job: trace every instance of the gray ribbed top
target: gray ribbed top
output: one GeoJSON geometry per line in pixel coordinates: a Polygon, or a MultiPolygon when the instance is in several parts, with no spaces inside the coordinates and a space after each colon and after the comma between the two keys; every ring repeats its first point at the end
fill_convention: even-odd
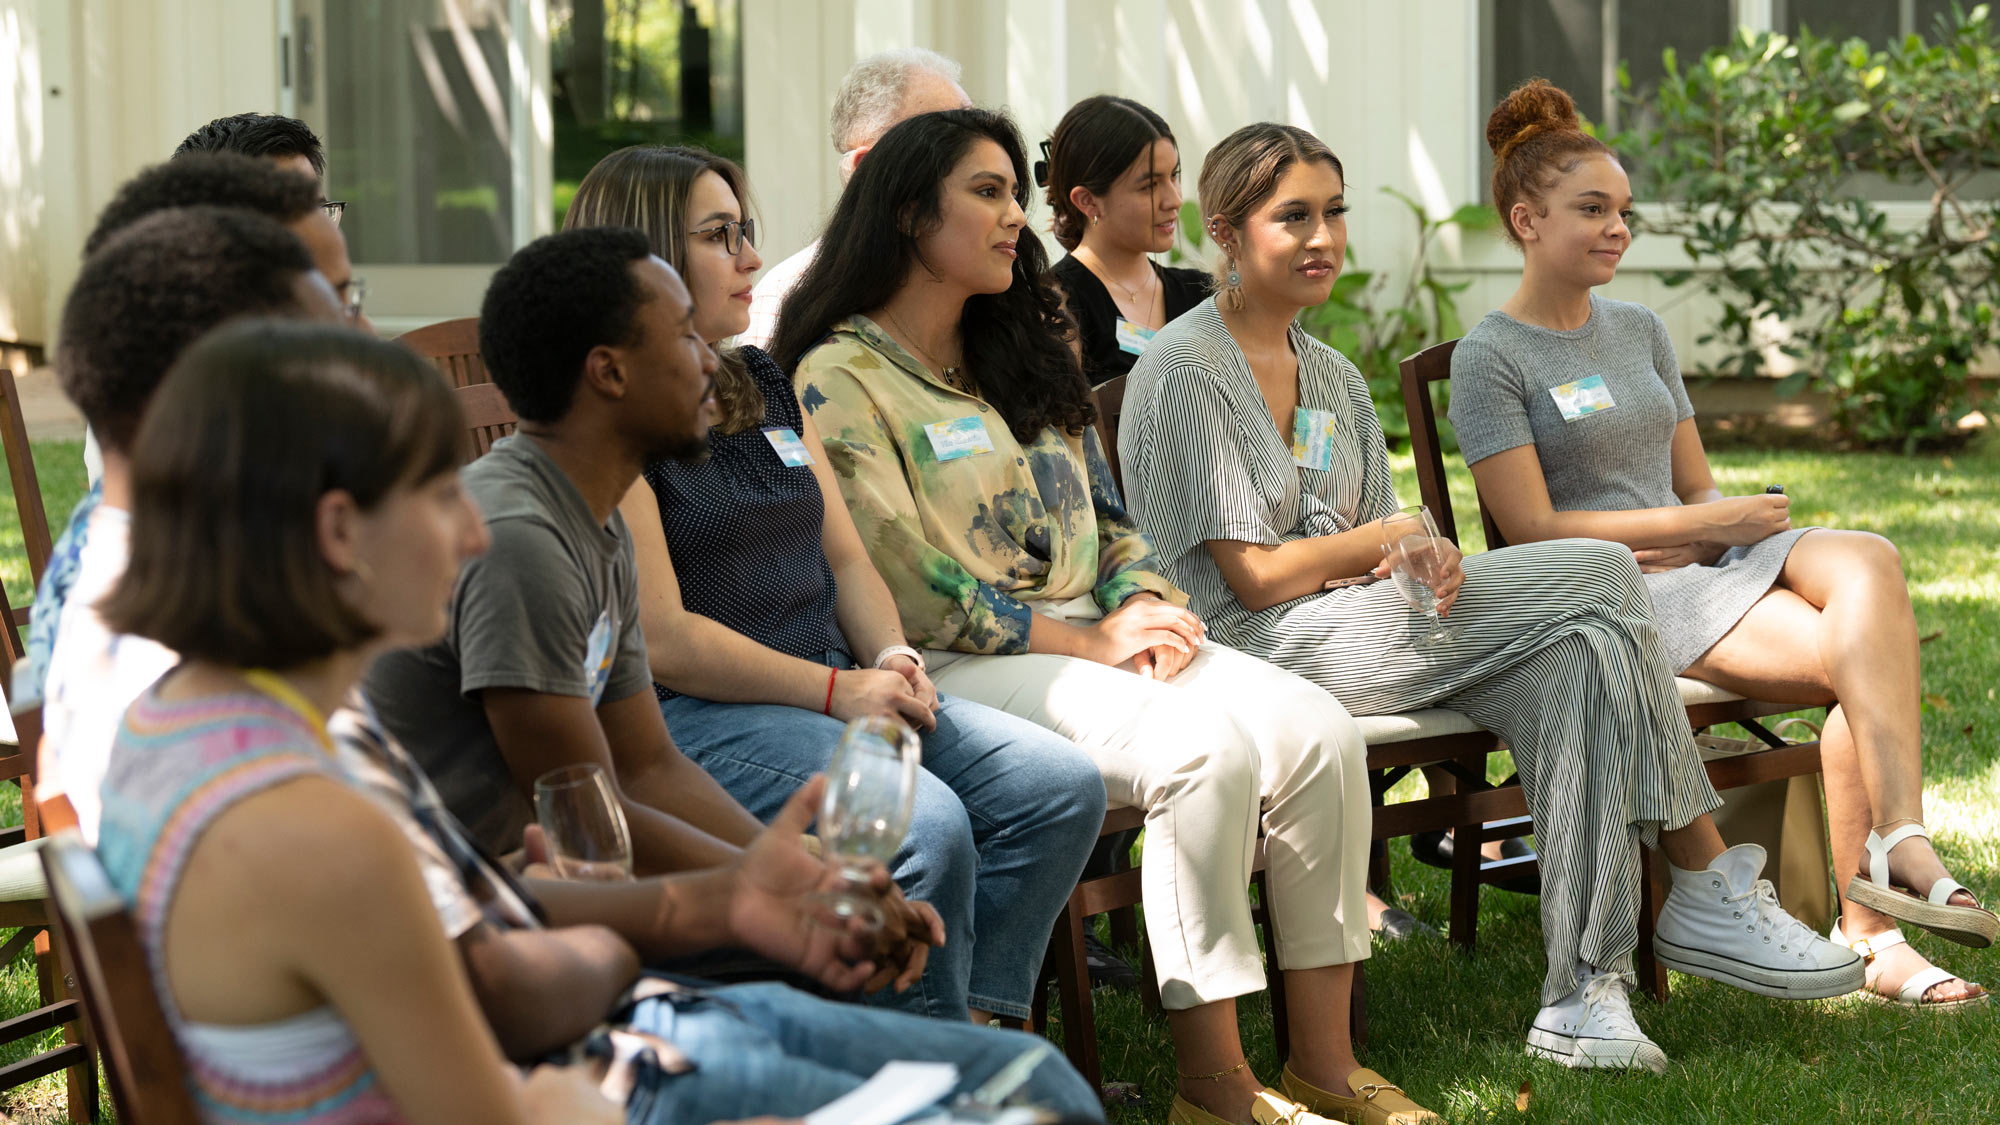
{"type": "Polygon", "coordinates": [[[1664,322],[1646,306],[1592,296],[1590,319],[1578,330],[1560,331],[1527,324],[1497,311],[1487,314],[1459,343],[1452,360],[1450,417],[1467,465],[1527,443],[1536,445],[1553,509],[1606,511],[1680,506],[1672,487],[1671,440],[1676,425],[1693,414],[1664,322]],[[1551,390],[1600,375],[1615,406],[1566,421],[1551,390]]]}

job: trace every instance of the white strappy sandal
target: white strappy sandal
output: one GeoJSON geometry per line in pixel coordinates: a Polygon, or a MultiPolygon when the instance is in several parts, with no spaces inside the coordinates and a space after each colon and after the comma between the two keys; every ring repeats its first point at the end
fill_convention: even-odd
{"type": "MultiPolygon", "coordinates": [[[[1950,1011],[1988,1004],[1989,994],[1983,991],[1979,994],[1948,1001],[1926,1002],[1923,997],[1936,985],[1961,978],[1948,970],[1934,965],[1918,971],[1903,983],[1894,997],[1875,990],[1874,983],[1880,971],[1875,963],[1877,954],[1908,941],[1899,930],[1892,928],[1871,937],[1847,941],[1837,921],[1829,934],[1829,940],[1862,955],[1866,963],[1866,983],[1858,995],[1872,1002],[1927,1011],[1950,1011]]],[[[1974,987],[1983,987],[1976,982],[1966,981],[1974,987]]]]}
{"type": "Polygon", "coordinates": [[[2000,918],[1981,906],[1952,905],[1949,900],[1954,893],[1968,890],[1951,877],[1941,877],[1932,887],[1927,898],[1919,898],[1912,892],[1897,887],[1890,882],[1889,853],[1896,845],[1911,837],[1931,838],[1923,824],[1912,821],[1892,831],[1885,839],[1871,829],[1865,844],[1869,859],[1869,874],[1865,880],[1858,876],[1847,883],[1846,898],[1853,903],[1923,928],[1947,939],[1976,949],[1991,946],[2000,931],[2000,918]]]}

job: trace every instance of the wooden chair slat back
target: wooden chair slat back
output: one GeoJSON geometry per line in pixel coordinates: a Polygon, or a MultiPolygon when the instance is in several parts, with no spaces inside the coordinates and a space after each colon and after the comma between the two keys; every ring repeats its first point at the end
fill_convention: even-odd
{"type": "Polygon", "coordinates": [[[107,1070],[120,1121],[130,1125],[200,1125],[185,1079],[186,1069],[155,992],[151,970],[135,924],[94,852],[76,834],[67,832],[49,840],[41,853],[59,929],[65,942],[107,1070]]]}
{"type": "Polygon", "coordinates": [[[1094,394],[1099,416],[1096,424],[1100,440],[1114,481],[1118,486],[1122,498],[1124,493],[1118,450],[1118,432],[1127,380],[1126,375],[1119,375],[1097,387],[1094,394]]]}
{"type": "Polygon", "coordinates": [[[40,490],[16,382],[10,370],[0,367],[0,442],[4,443],[4,450],[32,580],[39,583],[52,551],[52,537],[40,490]]]}
{"type": "MultiPolygon", "coordinates": [[[[1440,443],[1431,384],[1449,381],[1452,357],[1458,340],[1448,340],[1424,349],[1400,361],[1402,395],[1404,399],[1421,499],[1430,509],[1442,532],[1461,546],[1440,443]]],[[[1507,546],[1506,540],[1475,492],[1475,503],[1489,550],[1507,546]]]]}
{"type": "Polygon", "coordinates": [[[416,329],[396,338],[398,342],[431,360],[455,387],[489,383],[490,379],[479,350],[477,316],[446,321],[416,329]]]}
{"type": "Polygon", "coordinates": [[[470,439],[467,461],[475,460],[490,450],[493,444],[515,430],[518,420],[499,388],[490,381],[459,386],[456,394],[465,418],[470,439]]]}
{"type": "MultiPolygon", "coordinates": [[[[4,658],[4,666],[10,668],[25,656],[25,630],[27,623],[26,605],[19,612],[15,611],[5,593],[4,588],[0,588],[0,658],[4,658]]],[[[12,685],[10,681],[7,687],[11,699],[12,685]]]]}

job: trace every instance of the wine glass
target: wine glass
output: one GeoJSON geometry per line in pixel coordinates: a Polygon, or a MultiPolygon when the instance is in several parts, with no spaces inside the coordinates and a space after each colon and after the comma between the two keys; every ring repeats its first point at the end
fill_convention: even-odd
{"type": "Polygon", "coordinates": [[[1447,554],[1430,513],[1424,504],[1402,509],[1382,520],[1383,551],[1391,566],[1391,576],[1398,591],[1409,606],[1425,615],[1429,626],[1411,639],[1415,648],[1425,649],[1445,644],[1457,638],[1463,630],[1457,625],[1445,625],[1439,618],[1435,589],[1447,576],[1447,554]]]}
{"type": "MultiPolygon", "coordinates": [[[[899,719],[879,715],[856,718],[847,724],[826,771],[827,782],[818,821],[818,833],[825,852],[847,885],[864,885],[872,875],[871,862],[888,866],[902,843],[911,815],[921,754],[918,737],[899,719]]],[[[851,889],[817,893],[813,900],[843,922],[859,918],[872,929],[885,922],[879,906],[851,889]]]]}
{"type": "Polygon", "coordinates": [[[600,764],[588,763],[565,766],[549,771],[537,779],[534,786],[536,812],[555,871],[562,878],[581,881],[616,881],[632,879],[633,860],[628,824],[610,780],[600,764]]]}

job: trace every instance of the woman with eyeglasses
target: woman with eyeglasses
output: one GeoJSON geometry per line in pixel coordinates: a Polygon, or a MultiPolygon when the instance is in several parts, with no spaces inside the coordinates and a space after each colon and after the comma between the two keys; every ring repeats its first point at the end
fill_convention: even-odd
{"type": "MultiPolygon", "coordinates": [[[[910,830],[891,870],[909,899],[936,906],[915,928],[935,945],[919,985],[883,1001],[941,1018],[1026,1020],[1042,949],[1101,827],[1105,793],[1093,763],[1067,739],[997,710],[939,693],[905,637],[892,599],[842,502],[816,429],[776,363],[755,347],[721,347],[709,457],[698,463],[663,459],[649,466],[621,506],[638,558],[642,625],[663,714],[682,748],[747,808],[767,821],[801,783],[825,769],[846,720],[876,714],[896,717],[921,733],[923,765],[910,830]]],[[[585,176],[564,226],[636,226],[685,280],[694,299],[694,330],[713,345],[745,331],[752,277],[760,267],[744,172],[729,160],[693,148],[631,147],[608,156],[585,176]]]]}

